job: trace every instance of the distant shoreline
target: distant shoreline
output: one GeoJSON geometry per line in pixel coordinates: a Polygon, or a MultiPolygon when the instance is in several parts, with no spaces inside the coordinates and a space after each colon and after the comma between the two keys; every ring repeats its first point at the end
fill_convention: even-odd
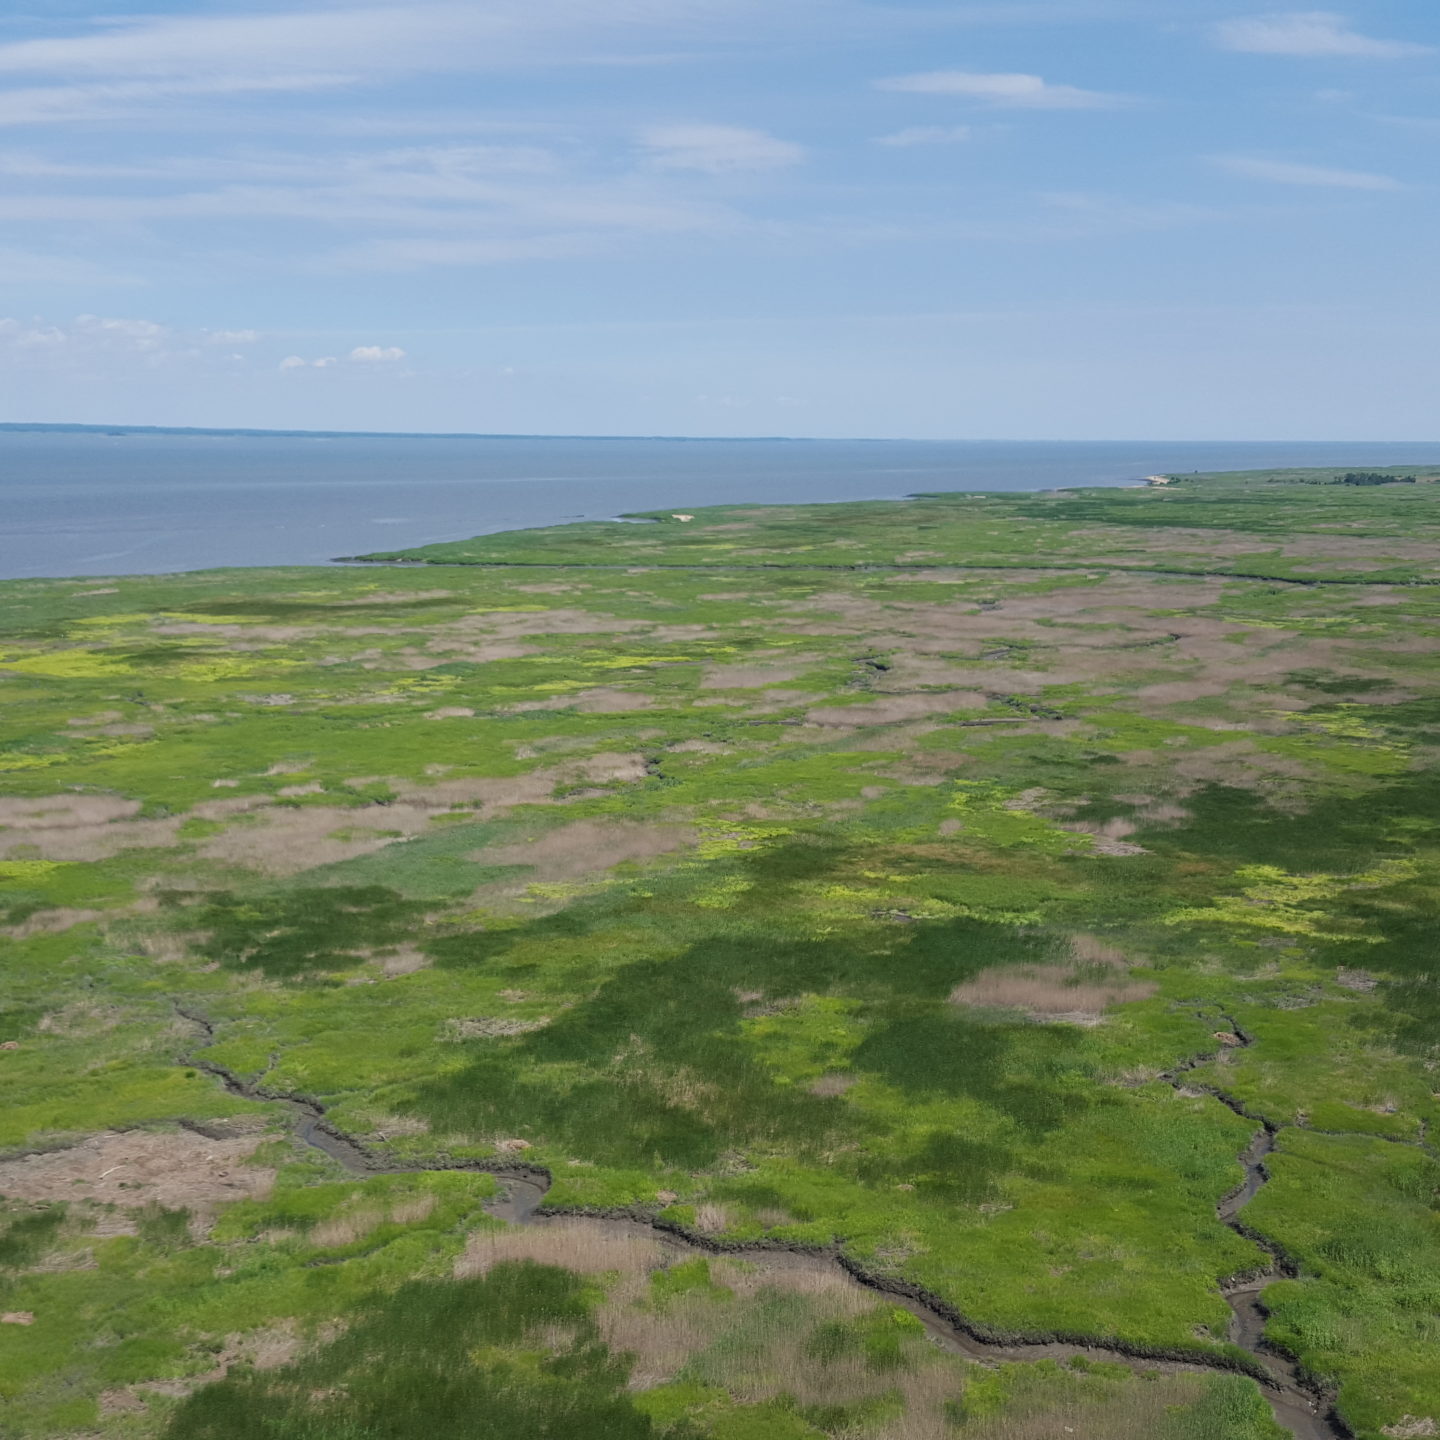
{"type": "Polygon", "coordinates": [[[923,441],[850,439],[838,442],[787,436],[706,436],[539,434],[492,432],[419,432],[229,428],[103,424],[0,422],[0,433],[41,433],[94,435],[120,437],[132,435],[149,436],[166,435],[200,437],[354,439],[523,440],[705,443],[956,443],[923,441]]]}
{"type": "Polygon", "coordinates": [[[700,436],[653,434],[600,435],[577,433],[372,431],[70,423],[66,422],[0,422],[0,435],[28,433],[88,435],[116,437],[149,436],[317,439],[382,439],[588,442],[593,443],[764,444],[826,445],[842,444],[1059,446],[1154,445],[1204,446],[1209,445],[1330,445],[1437,445],[1440,440],[1387,440],[1365,439],[1327,440],[1262,439],[1190,440],[1148,437],[1115,437],[1086,440],[1058,439],[1018,439],[1002,437],[839,437],[774,435],[700,436]]]}

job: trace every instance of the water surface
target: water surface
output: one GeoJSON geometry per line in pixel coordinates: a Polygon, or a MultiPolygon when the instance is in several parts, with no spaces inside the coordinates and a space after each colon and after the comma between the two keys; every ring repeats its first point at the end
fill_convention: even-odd
{"type": "Polygon", "coordinates": [[[1440,442],[1423,445],[1315,443],[736,441],[53,433],[0,431],[0,578],[158,573],[214,567],[323,563],[335,557],[658,508],[686,509],[721,503],[825,502],[902,496],[917,491],[1046,489],[1060,486],[1126,484],[1152,472],[1283,466],[1440,464],[1440,442]]]}

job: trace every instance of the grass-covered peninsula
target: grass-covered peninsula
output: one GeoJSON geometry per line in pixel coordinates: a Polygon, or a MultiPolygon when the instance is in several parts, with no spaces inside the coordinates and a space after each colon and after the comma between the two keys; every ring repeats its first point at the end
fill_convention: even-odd
{"type": "Polygon", "coordinates": [[[404,1436],[680,1440],[1235,1440],[1440,1434],[1440,971],[1434,957],[1440,870],[1440,491],[1411,466],[1389,483],[1346,483],[1343,471],[1176,477],[1150,488],[702,511],[499,535],[375,559],[412,563],[0,585],[0,1395],[6,1440],[387,1440],[404,1436]]]}

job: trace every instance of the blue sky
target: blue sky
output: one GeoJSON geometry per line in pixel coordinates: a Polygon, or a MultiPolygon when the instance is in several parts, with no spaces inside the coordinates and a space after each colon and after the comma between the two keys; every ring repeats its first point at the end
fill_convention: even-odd
{"type": "Polygon", "coordinates": [[[1270,9],[1236,0],[1016,0],[974,4],[793,0],[412,0],[402,3],[161,3],[127,0],[6,0],[0,13],[0,318],[0,419],[540,433],[1058,438],[1426,439],[1439,433],[1440,15],[1434,0],[1358,0],[1342,10],[1270,9]]]}

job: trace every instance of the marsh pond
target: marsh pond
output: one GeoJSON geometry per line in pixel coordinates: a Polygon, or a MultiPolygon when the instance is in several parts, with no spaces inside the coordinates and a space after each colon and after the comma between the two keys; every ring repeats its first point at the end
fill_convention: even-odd
{"type": "Polygon", "coordinates": [[[1440,967],[1440,488],[1305,470],[1177,475],[1147,488],[918,496],[902,501],[668,510],[357,557],[359,564],[3,582],[0,599],[0,1434],[12,1440],[1059,1440],[1387,1440],[1440,1435],[1440,967]]]}

